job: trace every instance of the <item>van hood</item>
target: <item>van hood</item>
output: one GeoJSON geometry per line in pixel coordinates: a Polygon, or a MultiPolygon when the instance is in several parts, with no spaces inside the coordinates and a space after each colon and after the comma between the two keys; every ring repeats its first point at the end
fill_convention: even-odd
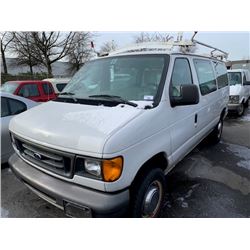
{"type": "Polygon", "coordinates": [[[114,107],[98,106],[84,105],[80,104],[64,103],[51,101],[40,105],[34,108],[14,117],[10,123],[10,131],[38,143],[47,146],[51,146],[58,149],[65,150],[66,147],[69,152],[78,153],[91,152],[95,154],[102,154],[105,142],[109,136],[144,111],[141,109],[126,105],[119,105],[114,107]]]}
{"type": "Polygon", "coordinates": [[[242,89],[242,85],[238,84],[230,86],[230,95],[240,95],[240,93],[242,89]]]}

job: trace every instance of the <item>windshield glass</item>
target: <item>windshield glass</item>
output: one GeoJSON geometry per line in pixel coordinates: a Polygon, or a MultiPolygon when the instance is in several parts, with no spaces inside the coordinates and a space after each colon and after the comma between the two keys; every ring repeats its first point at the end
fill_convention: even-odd
{"type": "Polygon", "coordinates": [[[228,73],[229,83],[231,85],[242,84],[242,76],[240,72],[230,72],[228,73]]]}
{"type": "Polygon", "coordinates": [[[14,82],[8,82],[4,83],[1,87],[1,91],[4,92],[5,92],[9,93],[14,94],[14,93],[18,86],[18,83],[14,82]]]}
{"type": "MultiPolygon", "coordinates": [[[[73,94],[75,98],[97,98],[97,96],[101,97],[105,95],[114,96],[119,96],[125,100],[134,101],[153,101],[157,93],[161,81],[163,77],[164,67],[166,64],[166,55],[130,55],[132,56],[109,57],[96,60],[89,62],[78,71],[69,83],[64,89],[63,92],[73,94]]],[[[69,96],[66,98],[73,98],[69,96]]]]}

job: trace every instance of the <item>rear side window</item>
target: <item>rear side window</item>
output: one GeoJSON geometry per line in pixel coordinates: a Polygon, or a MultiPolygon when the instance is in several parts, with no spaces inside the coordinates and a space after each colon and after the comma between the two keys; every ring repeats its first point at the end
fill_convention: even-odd
{"type": "Polygon", "coordinates": [[[56,87],[59,92],[61,92],[67,84],[65,83],[59,83],[61,84],[56,84],[56,87]]]}
{"type": "Polygon", "coordinates": [[[36,84],[26,84],[24,85],[23,85],[19,92],[19,96],[20,95],[24,97],[34,97],[39,96],[39,92],[38,87],[36,84]]]}
{"type": "Polygon", "coordinates": [[[184,58],[177,58],[175,61],[172,75],[171,82],[171,96],[175,96],[176,97],[180,96],[180,85],[193,84],[191,71],[188,59],[184,58]]]}
{"type": "Polygon", "coordinates": [[[214,62],[214,66],[217,78],[218,87],[219,89],[224,87],[228,86],[228,79],[226,66],[223,64],[218,62],[214,62]]]}
{"type": "Polygon", "coordinates": [[[202,95],[206,95],[212,92],[217,90],[217,86],[213,69],[211,62],[207,60],[199,59],[194,59],[194,63],[198,77],[200,90],[202,95]]]}
{"type": "Polygon", "coordinates": [[[27,110],[27,108],[26,104],[18,100],[13,99],[9,98],[8,99],[10,110],[11,115],[15,115],[25,111],[27,110]]]}
{"type": "Polygon", "coordinates": [[[50,84],[46,83],[43,83],[42,86],[43,90],[45,95],[48,95],[53,94],[53,91],[50,84]]]}
{"type": "Polygon", "coordinates": [[[3,97],[1,97],[1,117],[11,116],[9,115],[11,115],[10,112],[7,100],[7,98],[3,97]]]}

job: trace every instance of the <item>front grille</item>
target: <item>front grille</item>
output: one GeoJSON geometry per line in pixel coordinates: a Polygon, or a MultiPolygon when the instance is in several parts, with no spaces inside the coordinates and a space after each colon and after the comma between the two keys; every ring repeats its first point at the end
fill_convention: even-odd
{"type": "Polygon", "coordinates": [[[72,178],[73,176],[73,171],[74,161],[75,155],[46,147],[33,143],[30,142],[21,138],[14,136],[14,142],[18,150],[21,155],[25,160],[38,166],[42,168],[50,171],[57,174],[68,178],[72,178]]]}

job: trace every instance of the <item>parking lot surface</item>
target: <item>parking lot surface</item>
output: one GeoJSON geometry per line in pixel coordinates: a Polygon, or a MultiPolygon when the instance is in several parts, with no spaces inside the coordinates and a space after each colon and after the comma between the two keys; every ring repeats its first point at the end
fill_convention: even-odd
{"type": "MultiPolygon", "coordinates": [[[[166,178],[168,195],[165,196],[164,206],[162,210],[161,217],[197,217],[201,218],[222,217],[250,217],[250,110],[249,108],[241,118],[230,116],[225,119],[222,140],[218,145],[210,146],[205,142],[202,143],[183,159],[166,178]]],[[[42,200],[34,194],[23,184],[17,180],[10,170],[6,164],[1,172],[1,217],[65,217],[64,213],[59,209],[42,200]]]]}

